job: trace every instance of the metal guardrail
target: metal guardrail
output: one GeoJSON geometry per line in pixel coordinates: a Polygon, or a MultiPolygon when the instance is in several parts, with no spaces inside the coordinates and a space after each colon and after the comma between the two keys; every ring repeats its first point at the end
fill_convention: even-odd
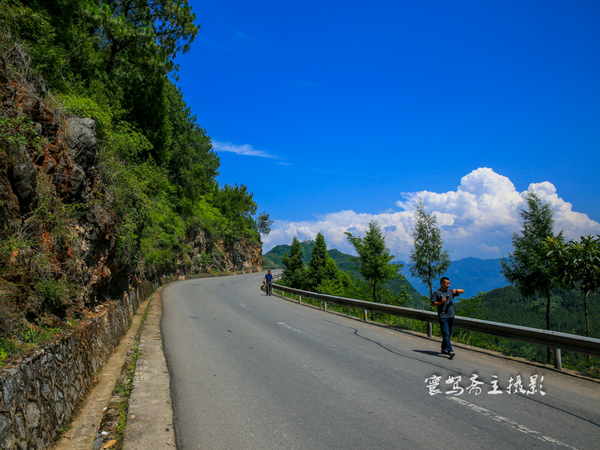
{"type": "MultiPolygon", "coordinates": [[[[454,327],[477,332],[537,344],[553,348],[555,353],[555,368],[562,369],[560,350],[568,350],[594,356],[600,356],[600,339],[591,338],[553,331],[545,330],[456,316],[454,327]]],[[[327,309],[327,302],[345,306],[355,307],[363,310],[387,314],[433,323],[438,323],[437,312],[420,310],[328,295],[296,289],[274,284],[272,289],[325,302],[325,309],[327,309]]]]}

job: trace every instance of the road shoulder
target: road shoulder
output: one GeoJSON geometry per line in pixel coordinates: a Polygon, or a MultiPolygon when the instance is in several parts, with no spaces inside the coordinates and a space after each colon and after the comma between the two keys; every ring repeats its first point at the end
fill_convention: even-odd
{"type": "Polygon", "coordinates": [[[175,439],[173,427],[173,412],[171,404],[170,379],[164,355],[160,325],[162,316],[162,309],[161,288],[153,294],[152,302],[149,308],[140,340],[133,384],[128,406],[127,421],[124,432],[123,450],[153,449],[158,450],[175,448],[175,439]]]}
{"type": "Polygon", "coordinates": [[[142,318],[148,304],[149,298],[140,304],[132,320],[129,330],[112,353],[107,362],[98,375],[98,381],[90,391],[70,425],[68,429],[52,447],[53,450],[90,450],[96,437],[96,432],[102,421],[105,410],[110,401],[115,384],[121,374],[122,367],[133,344],[137,333],[142,322],[142,318]]]}

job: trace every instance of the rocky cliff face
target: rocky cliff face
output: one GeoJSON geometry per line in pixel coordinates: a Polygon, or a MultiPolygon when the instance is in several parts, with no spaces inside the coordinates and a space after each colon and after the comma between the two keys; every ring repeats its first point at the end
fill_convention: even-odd
{"type": "Polygon", "coordinates": [[[0,288],[6,308],[10,308],[12,313],[24,312],[30,320],[49,314],[61,318],[96,302],[99,293],[111,284],[110,259],[115,246],[115,236],[118,230],[115,216],[102,200],[105,194],[97,166],[97,148],[93,121],[89,119],[68,118],[50,108],[42,99],[39,84],[17,79],[11,72],[11,67],[4,58],[0,63],[0,115],[2,119],[2,150],[0,154],[0,228],[3,256],[0,288]]]}
{"type": "MultiPolygon", "coordinates": [[[[116,262],[115,251],[119,224],[107,201],[108,194],[100,175],[94,120],[67,116],[45,103],[43,83],[20,78],[5,59],[0,58],[0,322],[2,334],[8,332],[17,317],[36,323],[45,322],[55,326],[67,317],[81,315],[108,297],[118,298],[129,286],[138,284],[147,274],[134,274],[132,269],[116,262]]],[[[235,271],[262,268],[261,243],[238,242],[230,244],[211,239],[201,233],[188,239],[192,250],[178,262],[180,274],[220,271],[235,271]]]]}
{"type": "Polygon", "coordinates": [[[234,272],[256,270],[261,270],[263,265],[262,252],[262,245],[257,242],[250,242],[246,240],[236,242],[228,244],[222,240],[210,238],[205,232],[201,232],[187,239],[186,243],[190,245],[191,249],[187,259],[188,264],[180,264],[183,270],[187,273],[207,273],[212,271],[227,272],[234,272]]]}

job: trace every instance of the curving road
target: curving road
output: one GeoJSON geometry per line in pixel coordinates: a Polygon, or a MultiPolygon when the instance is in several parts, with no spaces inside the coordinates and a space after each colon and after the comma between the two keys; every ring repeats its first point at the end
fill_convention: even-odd
{"type": "Polygon", "coordinates": [[[163,289],[162,341],[170,373],[177,449],[421,449],[444,448],[453,449],[562,448],[583,450],[600,448],[600,384],[524,363],[457,346],[454,361],[438,354],[439,341],[325,312],[275,297],[267,297],[259,289],[264,273],[228,277],[189,280],[173,284],[163,289]],[[532,393],[507,392],[509,380],[519,377],[532,393]],[[530,377],[537,375],[535,388],[530,385],[530,377]],[[437,389],[433,377],[440,377],[437,389]]]}

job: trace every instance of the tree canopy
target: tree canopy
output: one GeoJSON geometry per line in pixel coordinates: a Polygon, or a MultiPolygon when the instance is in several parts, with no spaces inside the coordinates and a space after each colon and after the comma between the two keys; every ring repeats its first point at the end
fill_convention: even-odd
{"type": "Polygon", "coordinates": [[[378,295],[378,289],[387,281],[397,277],[400,265],[395,263],[391,263],[393,258],[385,244],[385,239],[382,233],[381,229],[376,221],[372,221],[369,225],[369,229],[364,238],[354,236],[350,233],[346,232],[347,239],[354,247],[358,255],[358,271],[371,287],[372,293],[372,301],[377,302],[378,295]]]}
{"type": "Polygon", "coordinates": [[[300,242],[297,237],[294,236],[289,254],[285,254],[282,258],[282,262],[284,266],[283,277],[291,288],[304,289],[306,277],[306,268],[304,262],[304,252],[300,242]]]}
{"type": "MultiPolygon", "coordinates": [[[[547,238],[555,238],[553,212],[550,205],[541,200],[535,193],[531,192],[526,195],[527,208],[520,211],[523,223],[520,233],[513,233],[513,252],[501,261],[501,272],[509,283],[514,284],[522,295],[526,297],[531,297],[538,293],[546,298],[546,328],[551,329],[550,317],[551,303],[551,297],[550,292],[555,285],[551,269],[551,265],[546,255],[544,244],[547,238]]],[[[562,234],[558,234],[557,240],[562,242],[562,234]]]]}
{"type": "Polygon", "coordinates": [[[590,337],[590,324],[587,300],[590,293],[597,292],[600,288],[600,236],[589,236],[582,236],[579,242],[572,240],[566,243],[559,237],[548,237],[543,248],[547,253],[550,264],[550,271],[559,285],[571,289],[576,289],[583,298],[586,329],[586,336],[590,337]]]}
{"type": "Polygon", "coordinates": [[[451,261],[448,251],[444,249],[444,244],[441,236],[441,232],[434,214],[425,212],[425,206],[420,198],[416,206],[413,227],[413,236],[414,244],[410,254],[410,259],[409,270],[412,275],[420,279],[428,288],[430,297],[432,296],[433,290],[433,281],[444,273],[450,267],[451,261]]]}
{"type": "Polygon", "coordinates": [[[315,240],[315,244],[310,261],[308,265],[308,269],[307,288],[313,290],[323,282],[327,277],[326,273],[327,263],[329,256],[327,250],[327,246],[323,235],[319,232],[315,240]]]}
{"type": "Polygon", "coordinates": [[[187,52],[198,32],[199,27],[194,23],[195,15],[191,10],[188,0],[107,0],[85,5],[84,13],[101,29],[99,47],[103,54],[105,70],[108,75],[121,63],[138,65],[156,69],[165,74],[175,69],[174,59],[177,54],[187,52]]]}
{"type": "Polygon", "coordinates": [[[118,250],[122,264],[131,264],[137,270],[156,274],[174,269],[175,261],[181,261],[186,250],[185,238],[197,232],[229,244],[239,241],[260,242],[260,233],[267,234],[272,223],[265,211],[257,217],[257,206],[251,191],[243,184],[218,186],[220,159],[213,150],[210,136],[198,123],[173,80],[177,73],[176,56],[188,51],[198,32],[199,26],[188,0],[0,0],[0,52],[6,53],[17,47],[27,53],[27,76],[43,77],[48,96],[43,100],[67,115],[92,118],[96,124],[101,175],[108,192],[105,200],[117,214],[119,223],[118,250]]]}

